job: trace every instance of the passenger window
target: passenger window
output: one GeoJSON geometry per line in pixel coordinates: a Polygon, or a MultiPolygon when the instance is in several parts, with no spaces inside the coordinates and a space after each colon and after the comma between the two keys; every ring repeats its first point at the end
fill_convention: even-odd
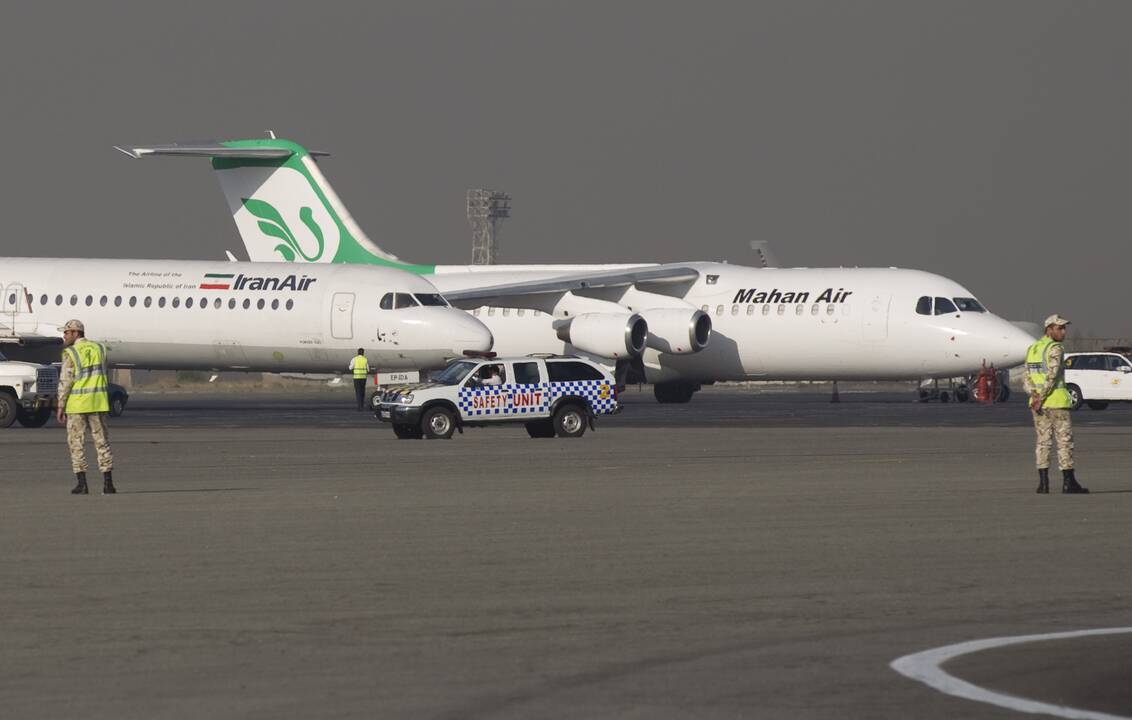
{"type": "Polygon", "coordinates": [[[525,310],[521,308],[516,310],[516,315],[519,317],[523,317],[525,314],[525,310]]]}
{"type": "Polygon", "coordinates": [[[45,306],[47,305],[49,300],[48,296],[45,294],[41,296],[40,303],[41,305],[45,306]]]}
{"type": "Polygon", "coordinates": [[[811,308],[811,315],[815,315],[815,316],[819,314],[819,305],[816,303],[814,303],[811,308]]]}
{"type": "Polygon", "coordinates": [[[923,296],[918,299],[916,306],[916,313],[922,315],[932,315],[932,298],[927,296],[923,296]]]}
{"type": "Polygon", "coordinates": [[[510,312],[510,308],[503,308],[502,311],[502,316],[505,317],[509,316],[510,312]]]}
{"type": "Polygon", "coordinates": [[[294,304],[293,300],[289,299],[288,299],[286,303],[286,310],[291,311],[289,310],[293,310],[294,304]]]}
{"type": "Polygon", "coordinates": [[[261,310],[264,309],[265,305],[265,300],[261,298],[257,302],[257,309],[261,310]]]}
{"type": "Polygon", "coordinates": [[[76,295],[72,295],[70,299],[70,305],[73,306],[77,305],[78,301],[78,297],[76,295]]]}
{"type": "Polygon", "coordinates": [[[748,304],[746,314],[749,316],[753,315],[755,311],[755,307],[757,307],[753,304],[748,304]]]}
{"type": "Polygon", "coordinates": [[[785,314],[785,304],[779,304],[777,307],[777,313],[780,317],[781,316],[785,314]]]}
{"type": "Polygon", "coordinates": [[[229,299],[228,304],[228,308],[231,309],[235,309],[236,305],[236,303],[235,299],[229,299]]]}
{"type": "Polygon", "coordinates": [[[1110,355],[1105,357],[1108,370],[1120,372],[1123,368],[1127,366],[1127,361],[1120,357],[1110,355]]]}
{"type": "Polygon", "coordinates": [[[135,307],[137,302],[137,300],[136,296],[131,296],[128,303],[130,307],[135,307]]]}
{"type": "Polygon", "coordinates": [[[386,293],[381,299],[379,305],[380,309],[387,310],[393,309],[393,293],[386,293]]]}
{"type": "Polygon", "coordinates": [[[798,317],[799,316],[803,315],[804,311],[804,305],[800,304],[797,304],[795,309],[795,313],[798,317]]]}
{"type": "Polygon", "coordinates": [[[177,309],[180,305],[180,300],[178,297],[174,297],[171,302],[172,307],[177,309]]]}
{"type": "Polygon", "coordinates": [[[605,376],[596,368],[583,362],[573,361],[548,361],[547,366],[550,382],[560,382],[594,380],[602,380],[605,376]]]}
{"type": "Polygon", "coordinates": [[[251,303],[250,299],[245,299],[242,304],[243,309],[247,310],[250,309],[251,303]]]}
{"type": "Polygon", "coordinates": [[[537,362],[523,362],[521,363],[514,363],[513,367],[514,373],[515,383],[520,384],[537,384],[541,381],[537,362]]]}
{"type": "Polygon", "coordinates": [[[114,302],[115,307],[120,307],[122,304],[123,298],[120,296],[116,296],[114,302]]]}
{"type": "Polygon", "coordinates": [[[832,316],[835,311],[835,305],[831,303],[826,305],[826,312],[827,316],[832,316]]]}
{"type": "Polygon", "coordinates": [[[278,310],[279,306],[279,303],[278,299],[273,299],[271,306],[272,310],[278,310]]]}
{"type": "Polygon", "coordinates": [[[152,303],[152,298],[148,296],[144,298],[144,306],[147,308],[151,307],[152,303]]]}
{"type": "Polygon", "coordinates": [[[194,305],[194,300],[192,297],[188,297],[185,301],[185,307],[188,309],[193,307],[194,305]]]}
{"type": "Polygon", "coordinates": [[[737,304],[733,304],[731,308],[731,314],[734,316],[738,315],[739,311],[739,307],[737,304]]]}
{"type": "Polygon", "coordinates": [[[57,295],[55,299],[55,304],[60,307],[63,303],[63,299],[62,295],[57,295]]]}
{"type": "Polygon", "coordinates": [[[718,316],[723,316],[724,306],[721,304],[716,306],[716,315],[718,316]]]}
{"type": "Polygon", "coordinates": [[[495,308],[493,307],[489,307],[487,311],[487,315],[490,317],[495,315],[495,308]]]}
{"type": "Polygon", "coordinates": [[[768,316],[770,312],[770,305],[765,303],[762,307],[762,311],[761,311],[763,316],[768,316]]]}
{"type": "Polygon", "coordinates": [[[85,305],[89,307],[93,304],[93,298],[91,295],[87,295],[85,299],[85,305]]]}
{"type": "Polygon", "coordinates": [[[710,313],[710,306],[708,305],[701,305],[701,310],[706,313],[710,313]]]}
{"type": "Polygon", "coordinates": [[[949,314],[958,312],[955,306],[948,298],[936,297],[934,304],[934,314],[936,315],[949,314]]]}
{"type": "Polygon", "coordinates": [[[164,297],[160,297],[158,300],[158,307],[160,308],[164,308],[166,303],[166,299],[164,297]]]}

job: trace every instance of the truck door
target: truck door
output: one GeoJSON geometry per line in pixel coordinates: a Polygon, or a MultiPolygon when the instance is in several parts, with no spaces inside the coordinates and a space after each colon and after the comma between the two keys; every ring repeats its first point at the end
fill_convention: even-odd
{"type": "Polygon", "coordinates": [[[334,339],[351,339],[353,335],[353,314],[355,298],[355,293],[335,293],[332,298],[331,309],[331,334],[334,339]]]}
{"type": "Polygon", "coordinates": [[[548,379],[543,377],[539,362],[535,361],[512,362],[510,369],[512,383],[509,387],[510,397],[510,405],[513,413],[517,415],[543,416],[547,415],[549,404],[549,390],[548,379]]]}

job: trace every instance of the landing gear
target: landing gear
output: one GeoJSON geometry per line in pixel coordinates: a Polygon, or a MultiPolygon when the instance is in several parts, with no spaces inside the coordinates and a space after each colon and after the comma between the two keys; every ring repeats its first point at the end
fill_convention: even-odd
{"type": "Polygon", "coordinates": [[[679,381],[674,382],[660,383],[654,384],[654,396],[659,403],[666,404],[679,404],[688,403],[692,398],[695,392],[699,390],[701,386],[698,384],[679,381]]]}

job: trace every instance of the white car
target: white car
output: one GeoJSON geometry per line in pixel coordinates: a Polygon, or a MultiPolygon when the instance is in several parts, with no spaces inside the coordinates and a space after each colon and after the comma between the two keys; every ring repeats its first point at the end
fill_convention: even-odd
{"type": "Polygon", "coordinates": [[[1083,403],[1095,410],[1104,410],[1111,401],[1132,401],[1132,364],[1126,356],[1113,352],[1090,352],[1069,354],[1065,358],[1065,380],[1071,399],[1073,409],[1079,409],[1083,403]]]}
{"type": "Polygon", "coordinates": [[[391,424],[397,437],[403,439],[447,439],[458,429],[469,426],[522,422],[532,438],[581,437],[596,416],[616,413],[621,409],[613,376],[602,366],[582,358],[553,356],[548,357],[492,358],[458,360],[452,363],[429,382],[392,388],[382,394],[376,412],[378,419],[391,424]]]}

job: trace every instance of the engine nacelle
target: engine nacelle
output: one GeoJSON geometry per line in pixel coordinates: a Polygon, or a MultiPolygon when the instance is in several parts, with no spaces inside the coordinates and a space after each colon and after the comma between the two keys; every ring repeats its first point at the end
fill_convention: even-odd
{"type": "Polygon", "coordinates": [[[567,319],[555,321],[553,325],[558,338],[585,352],[608,358],[621,358],[640,355],[644,351],[649,333],[649,325],[639,314],[595,313],[585,313],[567,319]]]}
{"type": "Polygon", "coordinates": [[[647,343],[649,347],[664,353],[677,354],[689,354],[699,352],[706,347],[711,337],[712,323],[710,316],[698,309],[664,308],[643,309],[639,314],[647,321],[649,332],[647,343]]]}

